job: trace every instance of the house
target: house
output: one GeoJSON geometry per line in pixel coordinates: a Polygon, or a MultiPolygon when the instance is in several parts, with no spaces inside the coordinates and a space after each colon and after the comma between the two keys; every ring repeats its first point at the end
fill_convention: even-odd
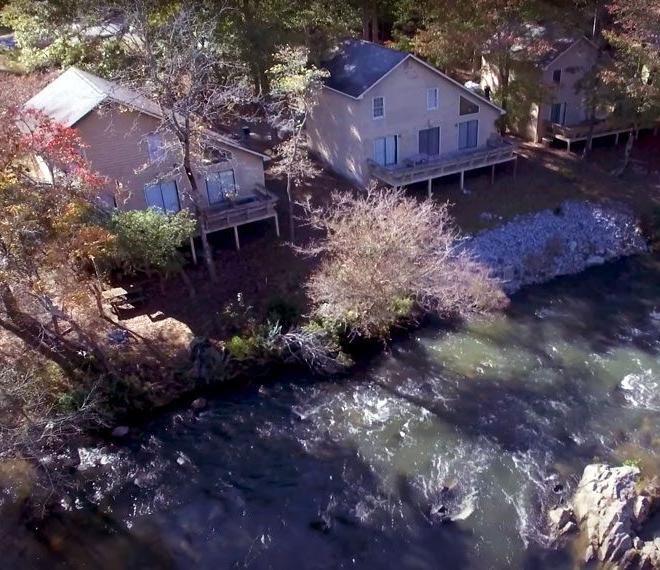
{"type": "MultiPolygon", "coordinates": [[[[161,110],[157,104],[128,89],[72,66],[28,101],[25,106],[42,111],[56,121],[77,131],[85,146],[83,151],[92,168],[108,180],[99,198],[108,204],[122,210],[154,208],[170,213],[192,206],[190,185],[176,158],[177,146],[161,128],[161,110]]],[[[219,133],[206,131],[214,151],[211,156],[195,165],[194,173],[198,188],[204,189],[203,202],[200,206],[205,214],[207,233],[233,228],[236,244],[239,248],[238,226],[259,220],[273,219],[279,236],[278,218],[275,208],[276,199],[265,187],[264,166],[267,156],[219,133]]]]}
{"type": "MultiPolygon", "coordinates": [[[[538,99],[527,101],[524,109],[513,128],[519,136],[535,142],[557,139],[566,143],[569,150],[572,143],[587,140],[590,129],[593,129],[593,138],[614,135],[618,141],[619,134],[629,132],[633,126],[615,122],[609,118],[610,109],[597,109],[595,115],[596,123],[591,127],[591,110],[586,99],[583,85],[585,78],[598,62],[600,48],[595,42],[585,36],[564,34],[541,25],[529,25],[529,41],[536,41],[541,48],[527,51],[523,45],[512,47],[512,65],[508,72],[510,85],[525,74],[530,83],[541,86],[538,99]]],[[[487,92],[497,94],[502,84],[502,72],[491,53],[487,52],[482,55],[481,86],[487,92]]],[[[518,106],[523,102],[517,101],[518,106]]]]}
{"type": "Polygon", "coordinates": [[[425,181],[430,193],[433,179],[452,174],[460,174],[462,188],[466,171],[489,166],[516,160],[515,147],[497,134],[495,123],[504,111],[490,101],[468,89],[414,55],[362,40],[346,40],[338,47],[324,66],[329,72],[329,76],[317,95],[307,120],[307,132],[310,149],[334,171],[364,187],[374,179],[394,187],[425,181]]]}

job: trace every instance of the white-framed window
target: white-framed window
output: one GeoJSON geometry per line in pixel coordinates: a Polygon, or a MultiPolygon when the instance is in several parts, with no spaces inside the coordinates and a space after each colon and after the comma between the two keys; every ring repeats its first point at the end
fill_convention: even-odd
{"type": "Polygon", "coordinates": [[[479,105],[473,102],[462,96],[459,96],[459,113],[461,116],[466,115],[479,113],[479,105]]]}
{"type": "Polygon", "coordinates": [[[151,162],[155,162],[163,159],[165,154],[165,150],[164,143],[161,133],[149,133],[147,136],[147,143],[149,158],[151,162]]]}
{"type": "Polygon", "coordinates": [[[395,165],[398,160],[398,141],[396,135],[391,135],[389,136],[374,138],[374,161],[379,164],[384,166],[395,165]]]}
{"type": "Polygon", "coordinates": [[[374,97],[372,101],[372,115],[373,119],[380,119],[385,116],[384,97],[374,97]]]}
{"type": "Polygon", "coordinates": [[[427,110],[434,110],[438,109],[439,103],[439,91],[437,87],[427,88],[427,110]]]}
{"type": "Polygon", "coordinates": [[[154,208],[162,212],[170,214],[178,212],[181,208],[176,183],[174,180],[165,181],[147,184],[144,189],[145,199],[147,208],[154,208]]]}
{"type": "Polygon", "coordinates": [[[209,173],[206,178],[206,183],[208,198],[210,204],[216,204],[221,203],[227,200],[228,196],[236,192],[236,186],[234,172],[232,169],[209,173]]]}

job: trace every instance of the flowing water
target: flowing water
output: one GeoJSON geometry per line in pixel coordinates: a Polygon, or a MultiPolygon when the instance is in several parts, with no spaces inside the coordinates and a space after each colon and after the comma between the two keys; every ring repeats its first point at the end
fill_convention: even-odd
{"type": "Polygon", "coordinates": [[[17,526],[2,520],[3,568],[276,568],[408,568],[412,569],[507,568],[572,568],[572,548],[553,549],[544,529],[544,511],[569,498],[585,465],[595,459],[616,462],[634,458],[647,470],[660,472],[660,259],[647,257],[624,261],[518,293],[506,315],[475,319],[453,330],[424,329],[349,378],[333,381],[292,377],[215,398],[202,413],[185,410],[159,418],[119,445],[80,450],[81,462],[76,475],[82,488],[62,501],[62,509],[37,526],[17,526]]]}

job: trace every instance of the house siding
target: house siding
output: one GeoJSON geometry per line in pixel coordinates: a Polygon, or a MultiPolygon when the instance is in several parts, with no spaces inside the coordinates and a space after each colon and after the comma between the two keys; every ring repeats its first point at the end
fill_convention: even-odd
{"type": "MultiPolygon", "coordinates": [[[[146,136],[158,128],[159,120],[143,113],[121,109],[113,104],[90,112],[74,126],[85,145],[85,155],[94,170],[109,179],[100,197],[111,205],[115,200],[119,208],[125,210],[146,208],[144,185],[159,179],[159,174],[168,170],[168,159],[156,166],[149,166],[149,159],[146,136]]],[[[227,145],[219,145],[231,153],[231,161],[215,164],[206,170],[224,170],[233,167],[238,191],[242,194],[250,194],[257,185],[264,185],[263,158],[227,145]]],[[[176,176],[176,181],[182,206],[190,205],[190,186],[186,177],[176,176]]],[[[205,204],[208,205],[205,187],[205,175],[200,171],[196,176],[198,184],[204,195],[205,204]]],[[[172,167],[177,163],[172,159],[172,167]]]]}
{"type": "Polygon", "coordinates": [[[368,160],[373,157],[374,139],[395,134],[398,138],[398,163],[419,152],[419,130],[435,127],[440,127],[440,153],[444,154],[458,151],[458,123],[468,120],[479,119],[478,146],[485,146],[489,138],[496,133],[495,121],[501,113],[495,108],[413,59],[407,59],[357,100],[352,99],[325,89],[321,93],[318,104],[314,110],[308,131],[311,148],[335,170],[345,174],[365,186],[369,181],[369,171],[368,160]],[[479,105],[479,113],[463,116],[459,116],[459,99],[460,95],[479,105]],[[374,97],[385,97],[385,117],[378,119],[372,119],[372,101],[374,97]],[[438,109],[427,110],[427,92],[429,88],[438,88],[438,109]]]}

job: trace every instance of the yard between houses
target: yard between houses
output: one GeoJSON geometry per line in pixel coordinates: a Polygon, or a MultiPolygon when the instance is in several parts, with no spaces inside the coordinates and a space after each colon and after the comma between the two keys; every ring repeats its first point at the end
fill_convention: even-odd
{"type": "MultiPolygon", "coordinates": [[[[247,311],[258,323],[266,319],[270,309],[283,303],[302,315],[309,309],[303,285],[314,266],[315,260],[295,253],[287,244],[285,232],[280,240],[275,238],[272,221],[266,221],[240,227],[241,251],[235,251],[231,230],[211,235],[221,278],[217,285],[211,285],[202,263],[190,271],[198,292],[195,300],[189,300],[181,282],[172,280],[161,293],[158,283],[151,283],[148,303],[133,314],[126,314],[122,324],[160,345],[179,359],[187,357],[187,344],[196,336],[225,339],[236,333],[232,328],[230,313],[247,311]]],[[[636,163],[619,179],[609,173],[622,160],[623,144],[616,147],[600,144],[595,147],[589,160],[583,161],[579,154],[529,143],[521,143],[517,179],[513,179],[512,164],[498,165],[495,183],[491,185],[489,168],[466,175],[466,191],[459,190],[457,177],[435,180],[432,199],[450,203],[450,211],[465,234],[502,224],[518,215],[557,207],[567,200],[587,200],[599,203],[615,201],[629,205],[642,219],[660,206],[660,166],[656,160],[651,173],[636,163]]],[[[315,204],[325,204],[333,191],[352,192],[357,190],[350,183],[323,170],[321,175],[296,189],[296,199],[301,202],[308,198],[315,204]]],[[[284,180],[269,177],[266,184],[281,198],[278,208],[281,228],[288,228],[284,180]]],[[[634,157],[638,160],[660,155],[657,150],[660,138],[647,135],[640,138],[634,157]]],[[[297,219],[298,244],[307,240],[313,235],[303,219],[297,219]]],[[[421,200],[426,199],[426,184],[406,190],[421,200]]]]}

